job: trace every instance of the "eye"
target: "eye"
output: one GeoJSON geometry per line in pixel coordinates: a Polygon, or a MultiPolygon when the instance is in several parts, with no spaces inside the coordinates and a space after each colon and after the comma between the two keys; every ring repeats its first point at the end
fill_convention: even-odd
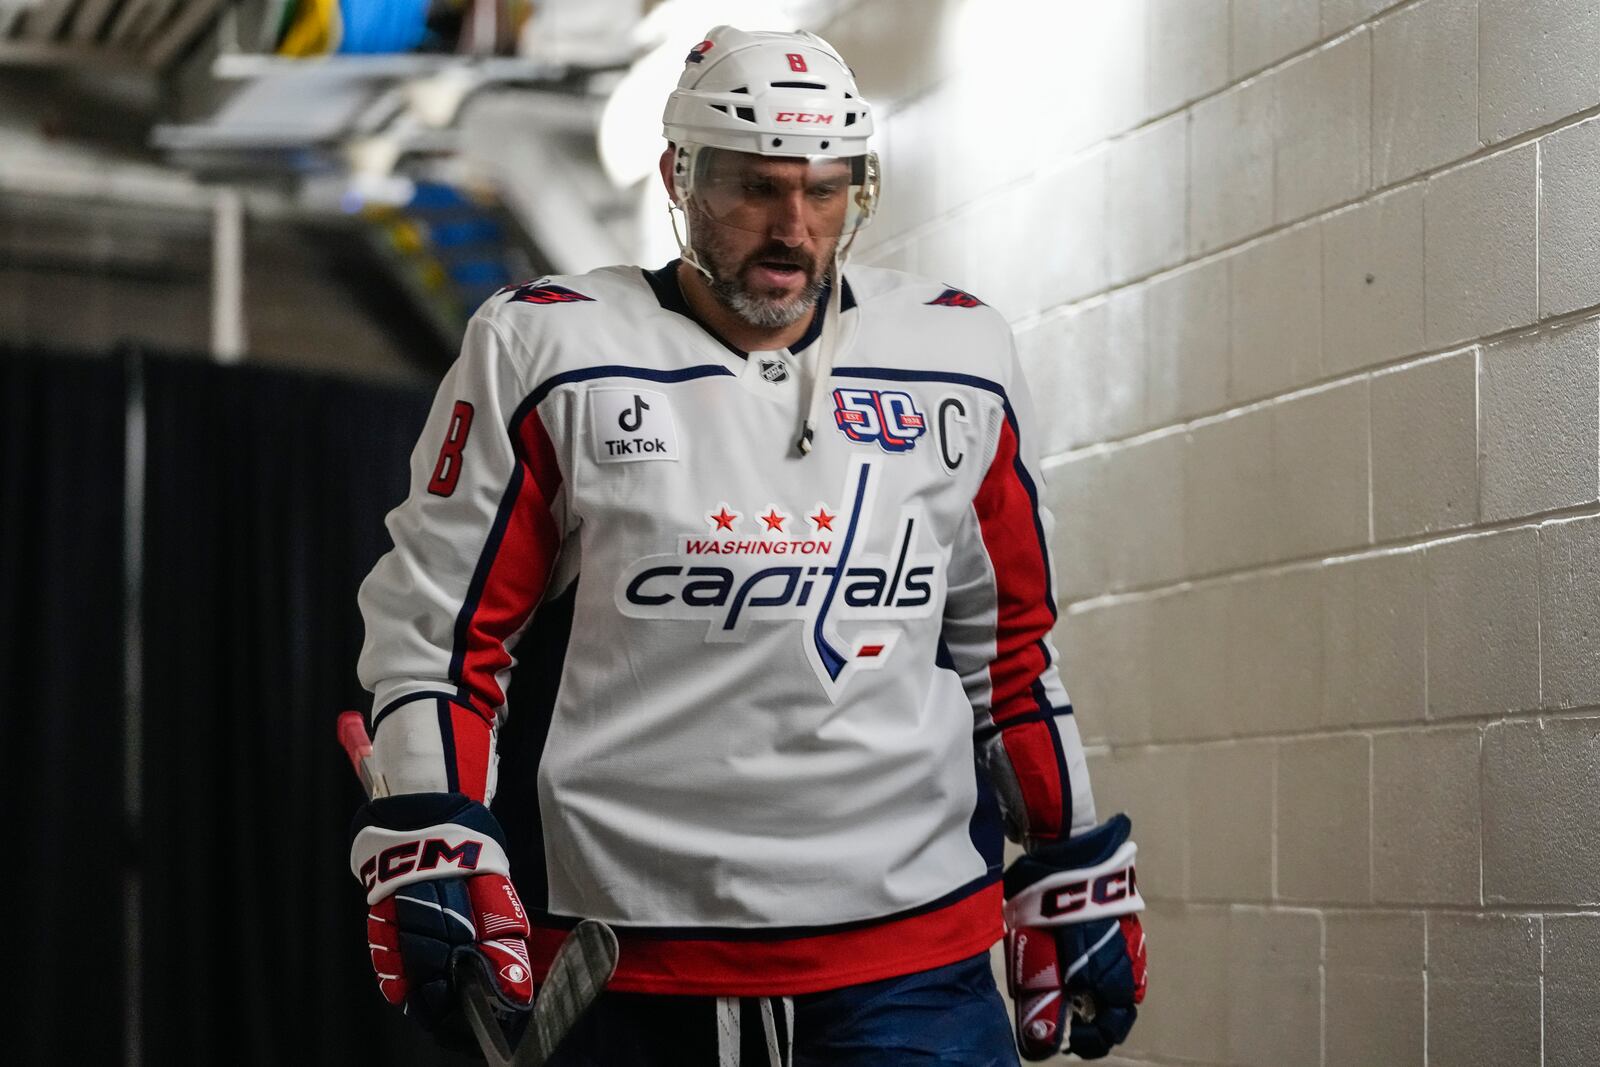
{"type": "Polygon", "coordinates": [[[820,201],[827,201],[839,195],[842,187],[840,183],[834,182],[812,184],[808,189],[808,195],[813,199],[820,201]]]}
{"type": "Polygon", "coordinates": [[[741,180],[741,190],[747,195],[755,197],[770,197],[775,193],[775,187],[771,180],[758,177],[751,177],[741,180]]]}

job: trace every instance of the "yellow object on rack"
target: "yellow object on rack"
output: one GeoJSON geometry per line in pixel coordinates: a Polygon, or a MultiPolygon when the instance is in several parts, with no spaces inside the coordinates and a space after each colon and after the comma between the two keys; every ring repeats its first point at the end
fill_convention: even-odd
{"type": "Polygon", "coordinates": [[[330,54],[337,51],[343,35],[343,23],[338,0],[299,0],[292,20],[276,50],[278,55],[294,57],[310,57],[330,54]]]}

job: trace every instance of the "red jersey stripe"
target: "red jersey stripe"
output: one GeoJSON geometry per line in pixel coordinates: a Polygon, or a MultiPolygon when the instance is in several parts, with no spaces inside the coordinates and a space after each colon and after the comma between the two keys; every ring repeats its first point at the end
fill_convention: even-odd
{"type": "Polygon", "coordinates": [[[1056,739],[1047,722],[1035,721],[1010,727],[1002,733],[1001,740],[1029,809],[1029,833],[1033,838],[1049,840],[1064,836],[1070,828],[1061,824],[1061,815],[1066,809],[1062,792],[1068,785],[1061,780],[1056,749],[1056,739]]]}
{"type": "Polygon", "coordinates": [[[536,408],[532,408],[514,432],[520,482],[507,524],[466,629],[466,648],[460,678],[466,697],[486,722],[492,722],[494,712],[506,699],[495,676],[511,664],[511,655],[505,643],[517,632],[541,600],[561,541],[550,506],[563,481],[554,448],[536,408]]]}
{"type": "Polygon", "coordinates": [[[1037,505],[1017,473],[1018,449],[1016,433],[1009,420],[1003,423],[995,457],[974,500],[981,536],[993,566],[997,588],[996,654],[990,667],[992,717],[1002,728],[1008,720],[1040,709],[1031,689],[1048,664],[1039,639],[1054,626],[1055,618],[1049,606],[1048,561],[1037,530],[1037,505]]]}
{"type": "Polygon", "coordinates": [[[475,710],[450,702],[449,709],[453,739],[457,791],[481,803],[485,800],[492,736],[491,725],[475,710]]]}
{"type": "MultiPolygon", "coordinates": [[[[961,900],[935,911],[850,930],[779,940],[682,940],[630,937],[625,928],[617,930],[621,952],[616,973],[608,988],[616,991],[709,996],[779,996],[798,995],[904,975],[949,964],[987,950],[1002,936],[1001,885],[993,882],[961,900]]],[[[566,931],[536,927],[529,936],[534,973],[541,982],[566,931]]]]}

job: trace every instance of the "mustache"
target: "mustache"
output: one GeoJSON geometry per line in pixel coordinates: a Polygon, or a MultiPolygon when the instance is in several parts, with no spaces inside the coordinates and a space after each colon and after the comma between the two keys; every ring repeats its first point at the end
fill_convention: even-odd
{"type": "Polygon", "coordinates": [[[747,268],[760,263],[773,263],[797,267],[805,271],[808,275],[816,272],[816,262],[814,258],[796,250],[786,248],[782,246],[775,246],[763,250],[747,258],[743,267],[747,268]]]}

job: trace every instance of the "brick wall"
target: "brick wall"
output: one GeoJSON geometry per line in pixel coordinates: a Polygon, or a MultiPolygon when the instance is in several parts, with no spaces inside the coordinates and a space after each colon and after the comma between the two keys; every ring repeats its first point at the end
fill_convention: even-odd
{"type": "Polygon", "coordinates": [[[1133,813],[1151,934],[1153,995],[1122,1063],[1341,1067],[1575,1065],[1600,1063],[1600,322],[1600,6],[1586,0],[856,0],[822,28],[851,59],[882,116],[887,202],[859,257],[969,287],[1012,318],[1041,412],[1063,611],[1058,635],[1103,810],[1133,813]]]}

